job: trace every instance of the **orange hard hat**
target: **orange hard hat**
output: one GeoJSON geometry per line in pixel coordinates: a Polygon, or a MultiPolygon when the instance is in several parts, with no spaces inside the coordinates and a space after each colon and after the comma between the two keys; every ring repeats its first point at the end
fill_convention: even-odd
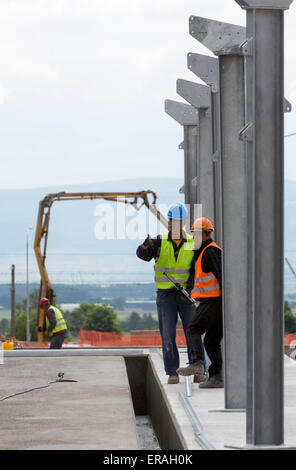
{"type": "Polygon", "coordinates": [[[204,217],[199,217],[201,218],[196,219],[193,224],[191,228],[191,232],[201,231],[204,230],[214,232],[214,228],[212,223],[208,218],[204,217]]]}

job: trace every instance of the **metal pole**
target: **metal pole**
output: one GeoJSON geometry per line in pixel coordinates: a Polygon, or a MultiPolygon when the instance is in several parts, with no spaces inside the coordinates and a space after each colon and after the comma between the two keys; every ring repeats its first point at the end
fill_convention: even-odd
{"type": "Polygon", "coordinates": [[[209,87],[185,80],[177,79],[177,93],[198,110],[199,122],[199,149],[197,163],[197,175],[195,179],[192,183],[196,185],[197,191],[197,203],[202,205],[202,215],[214,221],[214,199],[213,176],[212,143],[212,128],[211,105],[211,92],[209,87]]]}
{"type": "Polygon", "coordinates": [[[283,60],[284,56],[283,39],[283,10],[288,9],[293,0],[236,0],[242,7],[247,9],[247,41],[245,45],[246,63],[246,108],[247,124],[241,133],[241,138],[246,141],[246,158],[249,166],[248,171],[249,214],[250,226],[248,231],[249,243],[249,271],[252,282],[249,293],[250,305],[250,315],[247,326],[248,365],[247,434],[247,442],[252,446],[281,446],[284,441],[283,354],[283,306],[284,302],[283,291],[283,203],[284,199],[283,186],[284,181],[283,114],[283,60]]]}
{"type": "Polygon", "coordinates": [[[12,265],[11,268],[11,327],[10,325],[11,335],[13,337],[15,337],[15,292],[15,265],[12,265]]]}
{"type": "Polygon", "coordinates": [[[245,161],[244,144],[239,138],[239,132],[245,123],[244,92],[244,60],[239,45],[244,42],[247,30],[243,27],[199,17],[191,16],[190,21],[190,34],[214,53],[219,56],[220,120],[221,165],[222,183],[222,211],[223,217],[222,234],[223,256],[223,281],[222,285],[224,342],[224,359],[225,408],[229,410],[246,409],[246,338],[248,281],[247,261],[248,257],[246,232],[248,232],[247,215],[247,177],[245,161]]]}
{"type": "Polygon", "coordinates": [[[213,220],[214,220],[215,231],[214,236],[217,243],[221,246],[222,244],[222,215],[221,170],[220,147],[220,131],[219,100],[219,70],[218,59],[215,58],[193,53],[189,53],[187,57],[189,69],[209,86],[211,90],[211,106],[212,128],[212,148],[213,170],[214,212],[213,220]]]}
{"type": "Polygon", "coordinates": [[[29,231],[33,228],[28,226],[26,234],[26,341],[30,341],[31,340],[30,329],[30,308],[29,287],[29,231]]]}
{"type": "Polygon", "coordinates": [[[195,216],[195,206],[197,202],[196,186],[191,182],[197,175],[198,145],[198,114],[196,109],[190,105],[171,100],[165,100],[165,112],[183,126],[184,130],[184,141],[183,145],[184,151],[184,188],[185,204],[188,204],[190,208],[190,225],[193,221],[195,216]]]}
{"type": "Polygon", "coordinates": [[[191,397],[192,395],[192,387],[191,380],[192,376],[186,376],[186,395],[187,397],[191,397]]]}

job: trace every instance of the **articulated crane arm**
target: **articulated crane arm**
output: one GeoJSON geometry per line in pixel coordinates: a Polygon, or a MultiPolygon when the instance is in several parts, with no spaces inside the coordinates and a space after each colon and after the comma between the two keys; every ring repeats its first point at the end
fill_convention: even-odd
{"type": "MultiPolygon", "coordinates": [[[[167,220],[158,210],[156,206],[157,195],[153,191],[147,190],[148,191],[132,192],[73,193],[61,192],[47,195],[40,201],[35,233],[34,248],[36,258],[41,278],[40,291],[40,298],[44,297],[48,298],[51,303],[54,299],[54,293],[45,264],[51,206],[55,201],[78,200],[86,199],[91,200],[96,199],[100,199],[128,204],[132,205],[137,211],[144,205],[152,212],[163,225],[167,228],[167,220]],[[43,241],[43,248],[40,247],[43,241]]],[[[38,340],[40,343],[44,343],[45,317],[38,305],[38,318],[37,322],[38,340]]]]}

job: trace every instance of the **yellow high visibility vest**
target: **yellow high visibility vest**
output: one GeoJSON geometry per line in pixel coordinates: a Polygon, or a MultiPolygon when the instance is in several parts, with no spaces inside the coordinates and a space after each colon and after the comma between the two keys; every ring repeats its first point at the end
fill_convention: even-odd
{"type": "Polygon", "coordinates": [[[168,232],[161,234],[161,246],[159,258],[157,260],[154,265],[155,277],[155,284],[157,289],[168,289],[174,287],[172,282],[167,280],[163,273],[166,273],[173,278],[175,282],[179,284],[184,288],[186,287],[189,276],[191,264],[194,254],[193,250],[194,248],[194,240],[192,236],[186,233],[187,240],[181,246],[177,259],[175,257],[173,245],[172,241],[168,240],[168,232]]]}
{"type": "MultiPolygon", "coordinates": [[[[52,336],[53,334],[63,330],[67,330],[67,326],[63,316],[59,309],[53,306],[50,306],[50,309],[53,309],[55,313],[56,321],[56,325],[54,329],[49,333],[49,336],[52,336]]],[[[48,319],[46,315],[46,326],[47,328],[50,324],[49,320],[48,319]]]]}

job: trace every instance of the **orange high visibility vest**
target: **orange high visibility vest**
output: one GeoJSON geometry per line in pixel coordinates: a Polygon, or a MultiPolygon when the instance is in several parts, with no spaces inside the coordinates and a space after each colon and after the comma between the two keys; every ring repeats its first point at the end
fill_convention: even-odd
{"type": "Polygon", "coordinates": [[[208,247],[213,246],[221,250],[221,248],[214,242],[212,242],[204,248],[197,260],[195,266],[195,274],[194,287],[191,293],[191,297],[195,299],[199,299],[213,297],[221,297],[221,289],[218,280],[212,272],[205,273],[202,269],[202,260],[203,254],[208,247]]]}

